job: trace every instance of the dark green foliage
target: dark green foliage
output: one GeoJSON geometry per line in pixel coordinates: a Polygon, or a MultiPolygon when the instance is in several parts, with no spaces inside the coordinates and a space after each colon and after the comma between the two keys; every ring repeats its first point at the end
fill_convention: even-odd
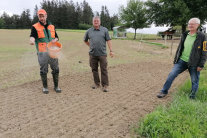
{"type": "Polygon", "coordinates": [[[38,18],[37,14],[38,10],[38,6],[36,4],[35,6],[34,13],[32,21],[32,24],[36,24],[34,23],[38,22],[38,18]]]}
{"type": "MultiPolygon", "coordinates": [[[[0,18],[0,28],[5,28],[10,29],[21,28],[19,29],[26,28],[31,28],[31,25],[37,22],[38,22],[38,18],[37,13],[38,9],[44,9],[46,10],[48,16],[47,19],[54,24],[56,28],[69,29],[88,29],[88,27],[92,25],[93,12],[90,6],[87,1],[84,0],[82,3],[73,3],[73,1],[61,0],[44,0],[40,3],[40,7],[38,8],[37,4],[35,6],[33,18],[31,19],[30,11],[28,9],[22,12],[23,13],[19,16],[20,15],[14,15],[10,17],[8,14],[4,13],[0,18]]],[[[104,26],[111,30],[114,26],[114,25],[118,23],[118,17],[115,15],[111,17],[109,15],[107,7],[105,5],[104,10],[104,14],[100,15],[105,19],[103,19],[103,23],[108,23],[103,25],[104,26]]],[[[100,13],[96,13],[97,16],[100,13]]]]}
{"type": "Polygon", "coordinates": [[[2,29],[3,28],[5,23],[3,19],[1,17],[0,20],[0,29],[2,29]]]}
{"type": "Polygon", "coordinates": [[[182,26],[182,31],[183,33],[186,29],[186,26],[189,19],[194,17],[198,17],[201,21],[201,24],[205,22],[203,21],[207,21],[207,12],[204,11],[207,9],[207,1],[205,0],[148,0],[146,3],[146,4],[148,8],[148,18],[150,19],[151,23],[155,23],[157,25],[162,25],[166,24],[167,25],[174,26],[178,25],[182,26]]]}
{"type": "Polygon", "coordinates": [[[101,12],[100,16],[101,20],[101,25],[109,29],[109,30],[113,30],[113,28],[118,22],[118,15],[115,14],[111,17],[110,17],[108,9],[106,6],[102,6],[101,8],[101,12]]]}
{"type": "Polygon", "coordinates": [[[32,23],[31,25],[30,10],[28,9],[26,10],[24,10],[20,16],[15,14],[10,17],[7,13],[3,13],[2,17],[1,15],[1,19],[2,19],[4,23],[2,27],[3,28],[9,29],[22,28],[31,28],[32,23]]]}
{"type": "MultiPolygon", "coordinates": [[[[25,29],[31,28],[31,24],[32,26],[31,21],[30,15],[31,17],[30,12],[30,10],[28,9],[24,11],[23,11],[21,15],[19,20],[19,24],[17,23],[19,28],[27,28],[25,29]]],[[[17,17],[18,19],[18,14],[17,17]]]]}
{"type": "Polygon", "coordinates": [[[86,24],[92,24],[93,13],[91,8],[88,3],[84,0],[82,4],[81,2],[82,12],[83,10],[81,18],[81,23],[86,24]]]}
{"type": "Polygon", "coordinates": [[[135,29],[135,32],[134,39],[136,39],[136,29],[140,29],[146,27],[148,27],[149,23],[148,22],[147,14],[146,13],[146,9],[144,3],[138,0],[129,0],[126,7],[122,6],[120,8],[120,17],[122,21],[125,26],[130,27],[135,29]]]}
{"type": "Polygon", "coordinates": [[[107,28],[111,28],[110,23],[110,17],[109,12],[106,6],[102,6],[101,8],[101,12],[100,16],[101,20],[101,25],[107,28]]]}
{"type": "Polygon", "coordinates": [[[82,30],[86,30],[90,28],[91,28],[92,25],[86,24],[79,24],[78,29],[82,30]]]}

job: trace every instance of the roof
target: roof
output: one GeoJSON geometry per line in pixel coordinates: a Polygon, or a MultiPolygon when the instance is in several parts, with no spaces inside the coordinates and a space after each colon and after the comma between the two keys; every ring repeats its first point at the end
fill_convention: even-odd
{"type": "Polygon", "coordinates": [[[116,26],[112,28],[114,29],[118,29],[118,28],[122,29],[126,29],[128,27],[122,26],[116,26]]]}

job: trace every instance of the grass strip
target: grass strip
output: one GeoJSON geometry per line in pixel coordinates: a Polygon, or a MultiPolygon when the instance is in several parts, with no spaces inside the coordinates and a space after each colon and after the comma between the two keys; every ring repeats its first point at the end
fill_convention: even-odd
{"type": "Polygon", "coordinates": [[[201,73],[200,79],[199,90],[196,99],[194,100],[189,99],[189,96],[191,88],[191,81],[187,80],[178,90],[173,96],[173,101],[167,105],[161,105],[158,107],[151,113],[147,115],[142,119],[138,125],[138,127],[133,128],[133,131],[136,135],[144,137],[155,138],[198,138],[196,137],[202,138],[206,138],[207,136],[207,80],[206,82],[207,74],[207,70],[204,69],[201,73]]]}

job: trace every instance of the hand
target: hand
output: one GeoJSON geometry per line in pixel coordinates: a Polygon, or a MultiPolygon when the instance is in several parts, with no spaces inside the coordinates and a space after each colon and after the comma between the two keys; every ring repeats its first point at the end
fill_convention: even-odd
{"type": "Polygon", "coordinates": [[[30,38],[30,45],[34,45],[35,43],[35,38],[31,37],[30,38]]]}
{"type": "Polygon", "coordinates": [[[50,42],[54,43],[58,41],[58,39],[56,38],[54,39],[50,42]]]}
{"type": "Polygon", "coordinates": [[[197,71],[199,72],[204,68],[199,67],[197,67],[197,71]]]}
{"type": "Polygon", "coordinates": [[[114,54],[111,50],[110,53],[111,58],[115,57],[114,56],[114,54]]]}
{"type": "Polygon", "coordinates": [[[30,41],[30,45],[34,45],[36,43],[34,41],[30,41]]]}

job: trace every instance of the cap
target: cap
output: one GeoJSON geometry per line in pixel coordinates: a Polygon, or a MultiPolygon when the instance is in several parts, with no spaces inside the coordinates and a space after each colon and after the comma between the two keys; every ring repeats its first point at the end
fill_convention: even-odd
{"type": "Polygon", "coordinates": [[[45,10],[44,9],[40,9],[39,11],[38,9],[37,15],[41,14],[45,14],[43,15],[47,14],[45,10]]]}

